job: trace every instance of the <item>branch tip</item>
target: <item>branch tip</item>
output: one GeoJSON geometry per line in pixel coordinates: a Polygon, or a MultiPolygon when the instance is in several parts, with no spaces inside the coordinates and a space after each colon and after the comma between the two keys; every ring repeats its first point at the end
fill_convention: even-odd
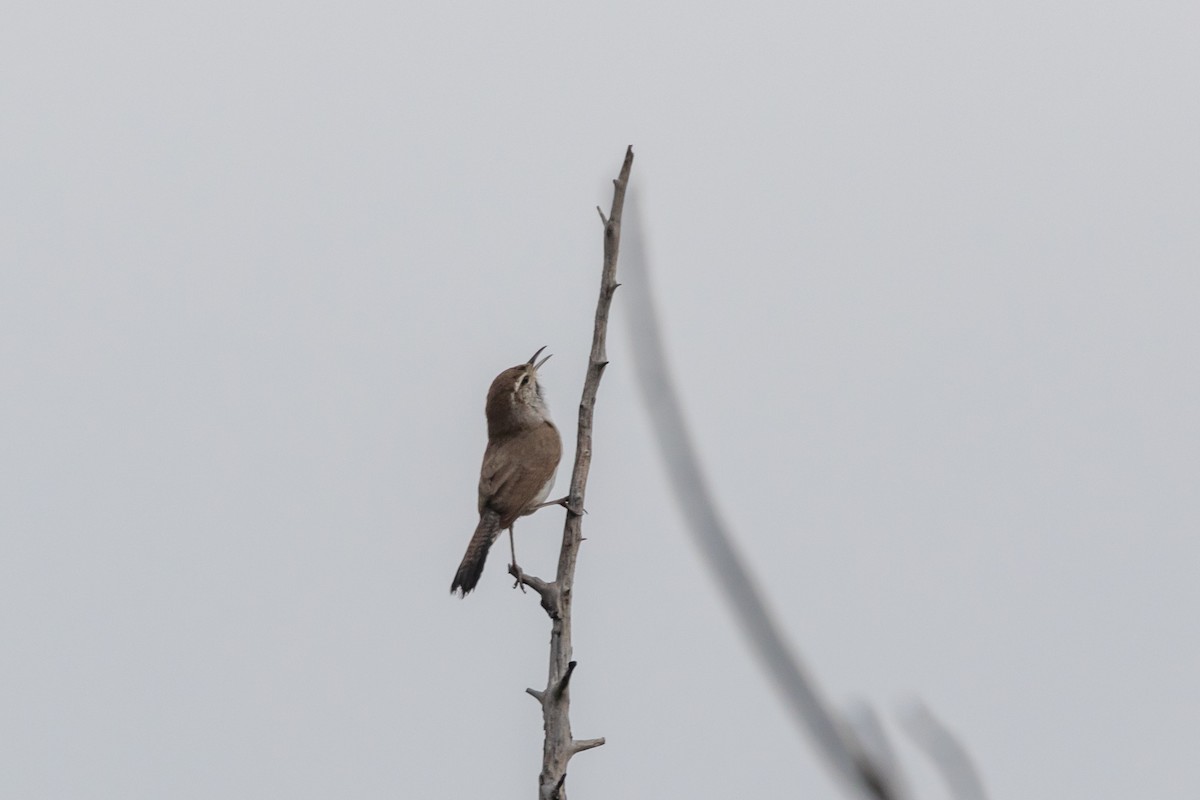
{"type": "Polygon", "coordinates": [[[524,691],[540,703],[543,701],[544,696],[543,692],[532,688],[528,688],[524,691]]]}
{"type": "Polygon", "coordinates": [[[602,221],[602,224],[607,225],[608,221],[605,215],[600,206],[596,206],[596,209],[602,221]]]}

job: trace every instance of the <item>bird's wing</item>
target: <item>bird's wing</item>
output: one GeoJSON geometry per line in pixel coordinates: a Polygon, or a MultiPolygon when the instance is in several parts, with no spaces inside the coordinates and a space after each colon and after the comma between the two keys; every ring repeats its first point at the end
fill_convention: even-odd
{"type": "Polygon", "coordinates": [[[501,514],[501,528],[509,527],[517,517],[524,513],[553,476],[561,456],[561,442],[557,430],[549,423],[512,437],[504,437],[490,442],[485,452],[479,486],[479,511],[489,508],[501,514]]]}

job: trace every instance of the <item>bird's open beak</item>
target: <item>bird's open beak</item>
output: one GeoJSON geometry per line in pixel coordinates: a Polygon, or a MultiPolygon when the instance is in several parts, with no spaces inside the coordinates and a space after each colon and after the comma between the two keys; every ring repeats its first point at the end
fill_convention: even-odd
{"type": "Polygon", "coordinates": [[[538,356],[546,349],[546,345],[536,351],[527,363],[533,366],[534,371],[537,371],[553,354],[548,355],[539,361],[536,361],[538,356]]]}

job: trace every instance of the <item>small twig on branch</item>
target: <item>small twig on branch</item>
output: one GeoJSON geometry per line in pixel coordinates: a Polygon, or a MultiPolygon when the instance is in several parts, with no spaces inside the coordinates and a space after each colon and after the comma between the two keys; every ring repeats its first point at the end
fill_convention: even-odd
{"type": "Polygon", "coordinates": [[[559,683],[555,686],[554,693],[555,698],[561,697],[568,687],[572,675],[577,665],[577,661],[571,661],[568,665],[567,670],[563,675],[559,683]]]}
{"type": "Polygon", "coordinates": [[[558,590],[558,586],[554,583],[548,583],[523,571],[516,563],[509,565],[509,574],[513,576],[519,585],[531,588],[540,596],[542,607],[552,619],[556,619],[560,613],[559,602],[560,595],[558,590]]]}
{"type": "Polygon", "coordinates": [[[594,321],[592,345],[579,408],[575,461],[566,505],[568,509],[555,581],[550,584],[525,575],[515,568],[514,577],[540,594],[544,608],[553,607],[547,685],[545,691],[526,690],[541,702],[545,733],[542,770],[539,776],[539,800],[565,800],[566,767],[571,757],[577,753],[604,744],[604,739],[575,740],[572,736],[569,717],[569,682],[577,663],[572,659],[571,620],[574,575],[579,546],[583,540],[582,525],[586,485],[591,463],[593,415],[599,384],[607,364],[606,339],[609,311],[617,283],[615,279],[625,196],[633,160],[633,152],[630,146],[615,184],[612,205],[608,215],[598,208],[604,228],[604,252],[601,284],[594,321]]]}

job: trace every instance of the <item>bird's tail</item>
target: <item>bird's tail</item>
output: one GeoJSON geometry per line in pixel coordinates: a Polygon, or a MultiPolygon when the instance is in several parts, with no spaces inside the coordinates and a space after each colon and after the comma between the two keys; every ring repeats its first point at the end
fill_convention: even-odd
{"type": "Polygon", "coordinates": [[[471,539],[451,585],[451,593],[457,592],[463,597],[475,588],[481,576],[489,549],[500,533],[500,515],[489,509],[485,509],[481,515],[479,523],[471,539]]]}

